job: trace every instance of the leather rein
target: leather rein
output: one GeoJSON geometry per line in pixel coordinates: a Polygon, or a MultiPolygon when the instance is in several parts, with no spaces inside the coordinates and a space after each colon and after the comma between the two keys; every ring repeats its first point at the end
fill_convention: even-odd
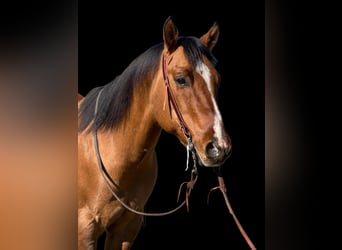
{"type": "MultiPolygon", "coordinates": [[[[188,167],[190,150],[192,154],[193,164],[194,164],[191,171],[191,177],[189,181],[181,184],[178,195],[178,200],[183,185],[186,184],[186,196],[184,201],[174,209],[165,212],[155,213],[149,213],[136,210],[125,203],[115,192],[112,187],[116,185],[106,170],[101,158],[98,146],[98,142],[96,124],[94,124],[94,143],[98,164],[100,171],[103,176],[110,191],[117,201],[128,210],[136,214],[146,216],[163,216],[171,214],[177,211],[185,205],[189,208],[189,204],[188,200],[192,189],[193,189],[198,177],[197,164],[196,166],[197,160],[196,151],[193,144],[190,131],[180,111],[173,93],[167,74],[167,65],[169,65],[172,60],[172,54],[168,56],[167,61],[164,54],[162,56],[162,72],[166,90],[163,108],[165,110],[166,96],[167,94],[170,112],[171,115],[171,105],[175,112],[181,129],[187,140],[187,169],[188,167]]],[[[217,176],[219,184],[217,187],[212,188],[209,192],[207,201],[209,202],[209,196],[212,191],[219,189],[223,195],[227,207],[229,212],[232,216],[240,232],[251,249],[256,250],[256,248],[238,220],[228,200],[226,187],[221,173],[220,168],[215,168],[214,171],[217,176]]],[[[101,89],[98,94],[96,101],[94,115],[94,123],[97,114],[98,102],[103,89],[101,89]]]]}

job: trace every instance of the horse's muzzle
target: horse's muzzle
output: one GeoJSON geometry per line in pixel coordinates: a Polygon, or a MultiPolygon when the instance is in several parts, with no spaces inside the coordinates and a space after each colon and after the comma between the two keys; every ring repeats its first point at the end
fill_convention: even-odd
{"type": "Polygon", "coordinates": [[[220,166],[228,159],[231,154],[231,144],[229,139],[227,143],[222,144],[224,145],[220,145],[217,140],[213,140],[208,143],[205,147],[205,159],[201,159],[204,166],[211,167],[215,167],[220,166]]]}

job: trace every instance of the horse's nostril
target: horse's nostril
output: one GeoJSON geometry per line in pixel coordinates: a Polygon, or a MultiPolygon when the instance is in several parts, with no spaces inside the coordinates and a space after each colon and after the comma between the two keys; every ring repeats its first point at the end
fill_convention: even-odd
{"type": "Polygon", "coordinates": [[[206,145],[206,153],[209,158],[215,158],[219,156],[220,154],[220,150],[221,150],[217,143],[218,142],[211,142],[206,145]]]}

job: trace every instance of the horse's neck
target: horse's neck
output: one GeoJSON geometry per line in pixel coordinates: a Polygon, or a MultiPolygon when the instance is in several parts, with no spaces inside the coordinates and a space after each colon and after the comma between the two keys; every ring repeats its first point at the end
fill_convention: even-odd
{"type": "Polygon", "coordinates": [[[99,133],[100,141],[103,141],[110,146],[105,149],[109,158],[116,162],[128,163],[135,165],[141,162],[147,156],[153,154],[161,132],[161,128],[154,119],[153,110],[153,105],[149,100],[149,96],[139,96],[134,97],[132,104],[127,112],[127,114],[120,124],[115,128],[107,132],[99,133]]]}

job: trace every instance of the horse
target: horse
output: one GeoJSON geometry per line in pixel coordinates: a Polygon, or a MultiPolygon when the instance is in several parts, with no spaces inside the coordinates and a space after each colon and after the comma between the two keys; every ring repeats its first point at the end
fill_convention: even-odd
{"type": "Polygon", "coordinates": [[[222,117],[217,102],[217,95],[220,82],[220,75],[215,67],[217,60],[212,52],[219,38],[219,26],[216,21],[202,37],[188,36],[180,36],[172,17],[167,17],[162,28],[162,42],[152,46],[133,60],[123,72],[106,85],[95,87],[84,96],[78,94],[78,250],[96,250],[98,238],[105,232],[105,250],[130,250],[142,226],[145,206],[155,186],[158,170],[158,162],[155,148],[163,130],[177,137],[180,143],[190,151],[202,167],[216,168],[222,166],[229,156],[231,149],[231,139],[225,129],[222,117]]]}

